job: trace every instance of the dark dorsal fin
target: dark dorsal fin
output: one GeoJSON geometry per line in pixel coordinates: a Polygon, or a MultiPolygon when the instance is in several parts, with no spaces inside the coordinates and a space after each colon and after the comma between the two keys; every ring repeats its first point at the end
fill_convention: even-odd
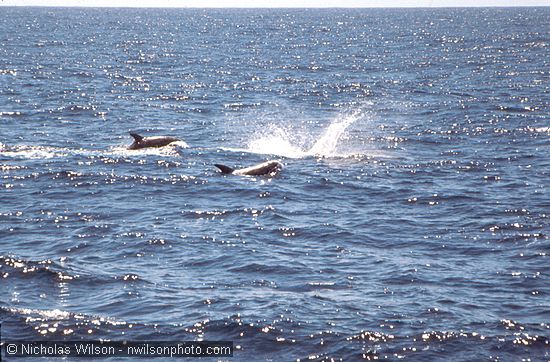
{"type": "Polygon", "coordinates": [[[223,174],[231,174],[234,170],[233,168],[220,164],[215,164],[216,167],[220,169],[223,174]]]}
{"type": "Polygon", "coordinates": [[[139,135],[140,134],[134,133],[131,132],[130,135],[134,138],[136,142],[138,142],[142,141],[144,137],[139,135]]]}

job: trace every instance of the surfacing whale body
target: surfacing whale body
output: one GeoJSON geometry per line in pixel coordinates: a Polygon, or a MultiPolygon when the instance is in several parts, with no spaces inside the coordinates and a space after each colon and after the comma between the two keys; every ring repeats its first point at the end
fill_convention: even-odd
{"type": "Polygon", "coordinates": [[[172,137],[166,136],[144,137],[136,133],[129,133],[134,138],[134,142],[127,148],[130,150],[135,150],[144,148],[159,147],[163,147],[173,142],[179,141],[179,139],[172,137]]]}
{"type": "Polygon", "coordinates": [[[242,175],[249,176],[274,175],[284,167],[279,161],[274,160],[270,160],[250,167],[239,169],[234,169],[230,167],[220,164],[215,164],[216,167],[224,174],[242,175]]]}

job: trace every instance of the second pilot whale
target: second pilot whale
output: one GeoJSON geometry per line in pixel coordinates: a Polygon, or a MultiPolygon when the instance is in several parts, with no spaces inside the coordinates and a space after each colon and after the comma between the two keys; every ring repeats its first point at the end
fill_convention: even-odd
{"type": "Polygon", "coordinates": [[[229,174],[250,176],[273,175],[282,169],[283,165],[278,161],[274,160],[270,160],[256,165],[245,168],[239,169],[234,169],[228,166],[220,164],[214,164],[224,174],[229,174]]]}

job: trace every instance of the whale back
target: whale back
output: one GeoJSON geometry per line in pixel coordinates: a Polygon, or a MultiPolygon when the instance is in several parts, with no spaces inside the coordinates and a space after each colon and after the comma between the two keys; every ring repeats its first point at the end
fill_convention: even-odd
{"type": "Polygon", "coordinates": [[[256,165],[241,169],[236,170],[233,172],[234,174],[243,175],[253,176],[270,175],[275,173],[282,169],[282,164],[275,160],[270,160],[272,161],[267,161],[256,165]]]}
{"type": "Polygon", "coordinates": [[[231,174],[245,176],[252,176],[273,175],[282,169],[283,165],[279,161],[271,160],[255,165],[246,168],[238,169],[234,169],[228,166],[220,164],[214,164],[223,174],[231,174]]]}
{"type": "Polygon", "coordinates": [[[131,150],[153,147],[162,147],[167,145],[173,142],[179,141],[179,139],[174,137],[164,136],[144,137],[136,133],[129,133],[134,138],[134,142],[127,148],[131,150]]]}

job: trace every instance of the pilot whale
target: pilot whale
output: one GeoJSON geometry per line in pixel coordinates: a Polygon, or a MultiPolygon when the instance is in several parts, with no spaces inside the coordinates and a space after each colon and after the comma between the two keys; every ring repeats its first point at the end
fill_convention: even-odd
{"type": "Polygon", "coordinates": [[[167,145],[173,142],[179,141],[180,140],[174,137],[164,136],[144,137],[138,134],[134,133],[129,134],[134,138],[134,142],[128,147],[129,150],[133,150],[145,148],[158,147],[162,147],[167,145]]]}
{"type": "Polygon", "coordinates": [[[234,169],[228,166],[220,164],[215,164],[216,167],[224,174],[243,175],[250,176],[271,175],[275,174],[283,168],[283,165],[278,161],[274,160],[270,160],[256,165],[245,168],[239,169],[234,169]]]}

